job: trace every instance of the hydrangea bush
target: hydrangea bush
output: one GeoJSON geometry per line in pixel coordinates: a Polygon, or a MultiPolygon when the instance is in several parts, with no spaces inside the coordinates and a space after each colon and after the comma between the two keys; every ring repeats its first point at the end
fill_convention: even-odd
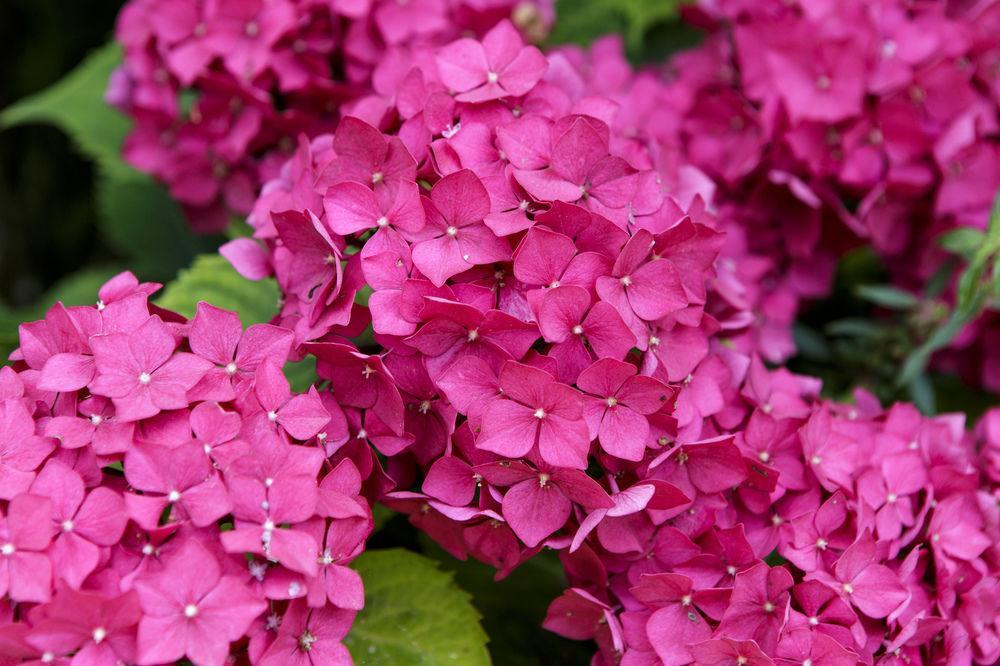
{"type": "MultiPolygon", "coordinates": [[[[150,299],[159,287],[124,272],[102,286],[95,306],[52,306],[43,320],[20,326],[20,345],[0,373],[0,593],[0,659],[80,664],[269,664],[414,663],[349,644],[373,607],[358,568],[380,512],[395,511],[452,557],[486,562],[501,580],[549,552],[557,552],[566,590],[551,602],[542,626],[558,635],[596,643],[593,665],[992,664],[1000,660],[1000,411],[926,415],[907,402],[886,406],[863,388],[838,401],[822,393],[822,381],[776,365],[794,351],[790,334],[800,303],[826,294],[837,256],[860,242],[883,254],[900,286],[927,283],[938,231],[955,227],[981,229],[953,297],[959,308],[974,291],[978,313],[1000,243],[1000,217],[986,228],[995,184],[984,162],[995,150],[993,3],[937,5],[702,2],[688,12],[712,30],[703,44],[657,68],[633,70],[615,37],[544,51],[533,43],[553,18],[544,2],[168,2],[132,0],[118,22],[126,57],[107,94],[136,120],[124,154],[164,181],[202,229],[225,227],[230,213],[245,214],[251,231],[219,249],[245,280],[275,283],[282,296],[273,319],[244,328],[237,313],[200,301],[189,319],[150,299]]],[[[963,333],[963,353],[990,346],[989,314],[963,333]]],[[[996,386],[995,364],[981,351],[979,381],[996,386]]],[[[398,633],[412,612],[393,598],[398,633]]],[[[484,663],[453,648],[446,663],[484,663]]]]}

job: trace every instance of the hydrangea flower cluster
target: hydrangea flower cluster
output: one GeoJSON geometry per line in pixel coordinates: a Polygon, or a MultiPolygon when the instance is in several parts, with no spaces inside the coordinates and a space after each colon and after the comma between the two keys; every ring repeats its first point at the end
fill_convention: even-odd
{"type": "Polygon", "coordinates": [[[363,581],[347,564],[363,550],[373,517],[360,488],[372,465],[370,456],[331,453],[347,439],[345,415],[329,393],[293,394],[281,370],[293,345],[292,332],[266,323],[243,328],[236,314],[202,303],[191,321],[148,302],[160,285],[139,282],[128,272],[105,283],[95,307],[52,307],[43,320],[21,325],[21,345],[0,373],[0,641],[0,661],[71,664],[165,664],[185,658],[198,665],[222,665],[232,654],[256,664],[350,664],[350,657],[342,641],[364,601],[363,581]]]}
{"type": "Polygon", "coordinates": [[[545,626],[568,637],[597,639],[600,664],[895,663],[936,660],[988,664],[1000,657],[995,600],[1000,563],[996,485],[996,411],[969,435],[960,416],[922,417],[908,404],[886,409],[860,391],[851,407],[824,402],[818,380],[768,368],[743,336],[755,319],[750,294],[763,270],[713,211],[714,183],[658,141],[654,110],[669,97],[652,74],[633,76],[621,59],[599,57],[617,46],[604,41],[589,55],[572,49],[543,56],[503,22],[478,40],[463,37],[417,60],[392,99],[394,120],[381,130],[359,118],[345,116],[334,133],[301,141],[296,154],[263,189],[250,218],[256,238],[232,241],[222,251],[248,278],[274,275],[286,296],[277,322],[294,331],[295,345],[316,357],[318,373],[348,413],[349,446],[371,446],[386,463],[380,501],[402,512],[457,558],[474,556],[506,574],[544,547],[559,550],[572,588],[552,605],[545,626]],[[359,347],[351,341],[370,324],[375,338],[359,347]]]}
{"type": "MultiPolygon", "coordinates": [[[[997,2],[940,3],[878,2],[756,2],[702,0],[689,18],[710,30],[704,44],[669,61],[671,105],[658,122],[672,125],[659,139],[711,176],[719,186],[717,202],[721,216],[732,220],[751,251],[769,261],[762,278],[772,283],[755,305],[762,315],[776,324],[756,346],[770,361],[782,361],[794,351],[788,325],[800,300],[813,298],[828,289],[836,256],[863,240],[884,259],[896,284],[919,292],[947,257],[936,242],[943,232],[961,225],[985,230],[1000,178],[1000,74],[996,33],[1000,12],[997,2]]],[[[1000,390],[996,371],[968,373],[988,388],[1000,390]]],[[[978,325],[987,337],[996,325],[985,320],[978,325]]]]}
{"type": "MultiPolygon", "coordinates": [[[[569,47],[551,54],[556,64],[547,80],[575,99],[606,98],[618,105],[617,113],[586,111],[608,122],[621,157],[664,175],[683,204],[689,191],[717,190],[713,205],[727,239],[719,269],[739,332],[728,337],[738,349],[780,363],[796,351],[790,329],[802,303],[827,294],[837,258],[848,248],[867,241],[887,260],[897,284],[918,290],[943,261],[936,237],[958,224],[982,228],[999,181],[993,174],[998,155],[996,3],[801,3],[704,0],[686,11],[690,21],[709,30],[705,43],[668,61],[661,72],[633,72],[614,39],[598,42],[589,54],[569,47]],[[561,79],[566,61],[576,73],[561,79]]],[[[356,117],[381,130],[392,130],[421,165],[433,140],[455,131],[454,103],[481,102],[499,89],[519,98],[527,89],[512,55],[486,49],[462,54],[485,65],[478,73],[458,67],[439,77],[434,50],[461,35],[484,35],[506,16],[530,39],[542,36],[553,19],[551,2],[408,0],[228,2],[133,0],[122,13],[117,31],[126,56],[109,89],[109,97],[136,121],[125,151],[130,162],[166,182],[198,228],[217,231],[228,223],[227,211],[246,215],[264,183],[275,178],[302,138],[333,131],[341,117],[356,117]]],[[[971,326],[942,365],[1000,392],[992,346],[977,343],[998,336],[992,316],[971,326]],[[975,362],[985,351],[990,363],[975,362]]],[[[454,166],[445,163],[434,168],[444,175],[454,166]]]]}
{"type": "Polygon", "coordinates": [[[528,35],[543,36],[553,15],[550,0],[137,0],[127,3],[119,18],[115,36],[124,47],[125,62],[113,76],[107,98],[133,118],[135,125],[125,145],[125,159],[167,184],[173,197],[183,205],[193,225],[204,232],[225,229],[231,213],[247,215],[262,183],[272,177],[294,148],[300,133],[312,136],[335,125],[342,108],[378,123],[387,109],[379,99],[399,87],[391,68],[404,69],[428,45],[443,44],[465,33],[482,34],[502,18],[513,18],[528,35]]]}

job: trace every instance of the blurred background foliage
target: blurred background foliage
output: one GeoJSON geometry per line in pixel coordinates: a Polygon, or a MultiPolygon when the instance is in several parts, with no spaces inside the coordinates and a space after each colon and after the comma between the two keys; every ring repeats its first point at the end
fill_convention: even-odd
{"type": "MultiPolygon", "coordinates": [[[[31,124],[5,129],[0,135],[0,302],[9,307],[30,306],[61,279],[85,267],[115,262],[118,258],[97,234],[97,217],[93,186],[94,168],[90,160],[76,151],[71,141],[60,129],[46,124],[31,124]]],[[[0,5],[0,109],[52,85],[77,66],[88,52],[110,40],[115,18],[122,3],[118,0],[90,0],[80,3],[57,0],[4,0],[0,5]]]]}

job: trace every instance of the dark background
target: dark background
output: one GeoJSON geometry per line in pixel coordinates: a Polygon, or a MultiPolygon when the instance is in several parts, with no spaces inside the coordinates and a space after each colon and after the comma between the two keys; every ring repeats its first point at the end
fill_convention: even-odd
{"type": "MultiPolygon", "coordinates": [[[[59,129],[45,125],[23,125],[0,131],[0,304],[10,307],[28,306],[60,278],[84,266],[110,258],[110,251],[101,244],[96,228],[92,164],[77,154],[70,140],[59,129]]],[[[88,52],[112,38],[115,16],[123,3],[119,0],[86,0],[82,3],[63,0],[1,0],[0,5],[0,109],[50,85],[72,70],[88,52]]]]}

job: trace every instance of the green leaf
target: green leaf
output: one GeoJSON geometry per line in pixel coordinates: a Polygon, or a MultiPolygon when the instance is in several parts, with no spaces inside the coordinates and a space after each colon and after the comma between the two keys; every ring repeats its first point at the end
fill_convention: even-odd
{"type": "Polygon", "coordinates": [[[550,43],[576,43],[585,45],[604,34],[619,33],[623,35],[630,55],[635,56],[641,52],[645,34],[654,27],[668,22],[676,17],[680,0],[592,0],[584,3],[579,0],[558,0],[556,11],[559,18],[550,37],[550,43]]]}
{"type": "Polygon", "coordinates": [[[836,336],[855,337],[859,338],[869,336],[877,333],[883,328],[879,323],[869,319],[852,317],[840,319],[830,322],[824,327],[824,331],[830,335],[836,336]]]}
{"type": "Polygon", "coordinates": [[[781,566],[787,563],[787,559],[780,555],[777,549],[775,549],[765,558],[765,562],[768,566],[772,567],[776,567],[781,566]]]}
{"type": "Polygon", "coordinates": [[[482,624],[490,638],[489,649],[494,664],[516,664],[520,666],[547,666],[551,664],[588,664],[593,652],[593,643],[571,640],[557,635],[542,628],[549,604],[569,586],[561,563],[556,553],[546,549],[533,556],[502,580],[495,580],[496,569],[471,558],[460,562],[422,534],[420,540],[425,552],[439,561],[444,568],[455,572],[457,582],[472,595],[472,602],[482,615],[482,624]]]}
{"type": "Polygon", "coordinates": [[[487,666],[490,662],[486,646],[488,639],[479,622],[480,616],[470,602],[470,596],[454,582],[452,574],[441,571],[434,561],[412,552],[400,549],[368,551],[353,562],[353,566],[361,575],[365,584],[365,608],[357,615],[354,626],[345,641],[357,666],[487,666]]]}
{"type": "Polygon", "coordinates": [[[211,239],[194,236],[189,230],[180,208],[163,187],[144,174],[135,171],[110,178],[106,177],[98,184],[97,200],[101,216],[101,230],[104,238],[121,254],[130,257],[130,268],[144,277],[163,280],[171,278],[178,269],[188,264],[199,254],[213,251],[217,245],[211,239]]]}
{"type": "Polygon", "coordinates": [[[0,113],[0,129],[27,123],[48,123],[58,126],[72,138],[83,154],[97,162],[98,166],[106,172],[118,172],[127,168],[120,158],[120,149],[129,126],[128,120],[105,104],[103,97],[110,74],[121,61],[121,52],[118,45],[114,41],[93,52],[73,71],[51,87],[16,103],[0,113]]]}
{"type": "Polygon", "coordinates": [[[968,258],[972,256],[984,242],[985,234],[981,231],[967,227],[963,227],[951,231],[942,235],[938,241],[942,248],[947,251],[962,257],[968,258]]]}
{"type": "Polygon", "coordinates": [[[901,289],[887,285],[859,285],[856,290],[857,295],[861,298],[877,305],[894,310],[912,310],[919,304],[919,300],[913,294],[901,289]]]}
{"type": "Polygon", "coordinates": [[[832,360],[833,353],[824,336],[812,328],[800,322],[794,322],[792,330],[795,343],[799,355],[809,360],[822,362],[832,360]]]}
{"type": "Polygon", "coordinates": [[[130,267],[144,278],[167,280],[200,253],[214,250],[217,244],[207,239],[195,237],[190,231],[180,208],[163,187],[125,163],[121,156],[122,146],[130,126],[129,120],[105,102],[104,93],[111,73],[121,62],[121,48],[113,42],[93,52],[63,79],[47,89],[20,101],[0,113],[0,129],[28,123],[46,123],[54,125],[66,133],[82,153],[97,164],[96,196],[102,236],[115,251],[128,258],[130,267]]]}
{"type": "Polygon", "coordinates": [[[198,256],[190,268],[181,270],[176,280],[167,285],[163,294],[157,301],[158,305],[189,317],[194,316],[198,302],[204,300],[218,307],[236,312],[245,326],[270,320],[278,311],[279,290],[274,280],[270,278],[256,282],[245,279],[236,272],[225,258],[218,254],[198,256]]]}
{"type": "MultiPolygon", "coordinates": [[[[997,284],[997,265],[1000,261],[1000,194],[994,201],[986,234],[981,237],[970,258],[967,266],[960,276],[956,292],[956,304],[946,322],[938,328],[907,358],[897,379],[898,387],[910,386],[912,393],[913,382],[918,381],[934,352],[946,347],[962,328],[976,318],[1000,292],[997,284]]],[[[954,239],[954,231],[946,237],[954,239]]]]}
{"type": "Polygon", "coordinates": [[[316,360],[314,356],[309,356],[300,361],[288,363],[284,366],[283,370],[290,384],[292,390],[299,393],[307,391],[312,385],[318,381],[318,377],[316,371],[316,360]]]}
{"type": "Polygon", "coordinates": [[[936,401],[935,388],[928,375],[922,373],[910,381],[908,388],[910,397],[913,402],[922,413],[926,415],[934,415],[936,412],[936,401]]]}

